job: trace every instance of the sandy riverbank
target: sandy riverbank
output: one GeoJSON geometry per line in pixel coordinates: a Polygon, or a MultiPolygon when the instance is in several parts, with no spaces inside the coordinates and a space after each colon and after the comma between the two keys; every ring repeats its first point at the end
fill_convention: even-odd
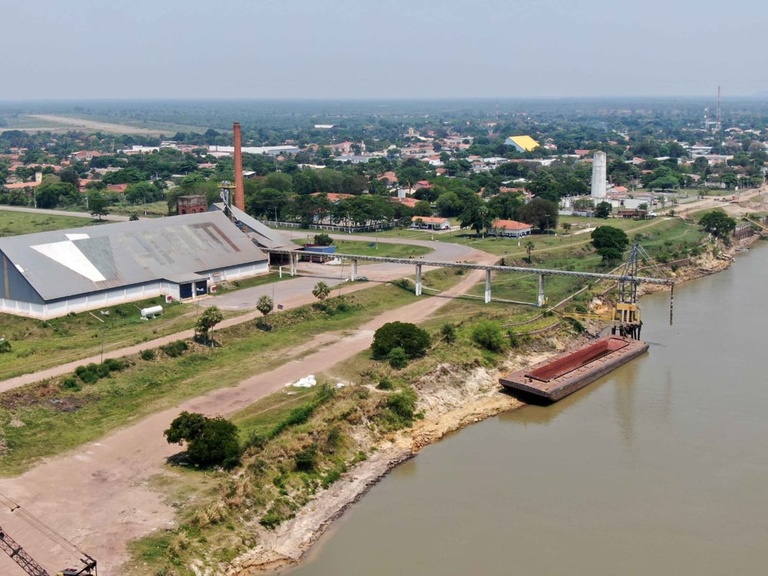
{"type": "MultiPolygon", "coordinates": [[[[522,407],[523,403],[504,392],[498,381],[500,374],[533,364],[583,342],[583,338],[575,337],[567,340],[549,339],[547,351],[514,356],[502,369],[491,371],[479,368],[472,371],[455,371],[449,366],[442,366],[413,384],[419,396],[419,409],[424,411],[425,418],[387,443],[381,444],[368,460],[357,465],[327,490],[322,491],[293,519],[284,523],[275,532],[258,528],[259,546],[234,560],[227,572],[227,576],[246,576],[297,564],[331,525],[338,518],[394,467],[417,454],[420,449],[439,440],[447,434],[500,413],[522,407]]],[[[705,256],[693,259],[688,266],[677,270],[675,276],[678,284],[727,269],[734,260],[734,255],[759,240],[758,235],[732,246],[719,257],[705,256]]]]}
{"type": "MultiPolygon", "coordinates": [[[[413,384],[419,396],[418,409],[426,415],[410,429],[379,445],[367,460],[357,465],[329,488],[320,492],[296,517],[282,524],[274,532],[258,527],[259,546],[233,561],[227,575],[244,576],[295,564],[302,558],[330,525],[394,467],[417,454],[420,449],[437,441],[447,434],[500,413],[521,407],[523,403],[502,391],[497,379],[503,371],[516,369],[540,361],[554,352],[519,355],[501,370],[475,369],[471,371],[456,371],[448,365],[439,366],[434,372],[413,384]]],[[[566,343],[555,343],[563,349],[566,343]]]]}

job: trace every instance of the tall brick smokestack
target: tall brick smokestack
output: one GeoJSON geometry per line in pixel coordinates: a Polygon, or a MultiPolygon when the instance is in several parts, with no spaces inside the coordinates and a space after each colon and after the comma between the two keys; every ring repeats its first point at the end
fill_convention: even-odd
{"type": "Polygon", "coordinates": [[[245,205],[242,158],[242,143],[241,128],[239,122],[235,122],[233,126],[234,132],[234,161],[235,183],[235,206],[241,210],[245,211],[245,205]]]}

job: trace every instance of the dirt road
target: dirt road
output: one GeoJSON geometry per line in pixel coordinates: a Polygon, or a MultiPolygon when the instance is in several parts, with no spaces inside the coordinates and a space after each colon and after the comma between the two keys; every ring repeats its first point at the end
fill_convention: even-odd
{"type": "Polygon", "coordinates": [[[53,125],[50,129],[54,131],[62,129],[61,124],[68,126],[72,129],[88,130],[119,134],[136,134],[157,136],[168,135],[173,133],[172,129],[165,130],[153,129],[86,119],[81,118],[47,114],[32,114],[30,117],[46,122],[51,122],[53,125]]]}
{"type": "MultiPolygon", "coordinates": [[[[67,454],[46,460],[20,477],[0,480],[0,492],[20,503],[30,512],[97,559],[101,576],[120,575],[120,565],[127,560],[127,542],[159,529],[173,525],[174,509],[150,484],[152,477],[165,471],[165,458],[179,451],[179,446],[167,445],[161,433],[181,410],[189,410],[211,415],[230,415],[259,399],[306,375],[320,373],[370,346],[374,331],[384,323],[396,320],[418,322],[433,314],[449,301],[449,297],[465,292],[481,279],[483,271],[472,271],[442,297],[426,298],[407,306],[384,313],[351,334],[325,334],[287,353],[285,364],[269,372],[255,375],[235,387],[212,392],[145,419],[67,454]],[[302,353],[316,348],[315,352],[301,358],[302,353]]],[[[0,524],[35,557],[54,571],[65,567],[60,550],[14,515],[6,511],[0,514],[0,524]]],[[[0,573],[13,574],[13,564],[3,556],[0,560],[0,573]]],[[[496,257],[476,252],[473,260],[491,264],[496,257]]]]}

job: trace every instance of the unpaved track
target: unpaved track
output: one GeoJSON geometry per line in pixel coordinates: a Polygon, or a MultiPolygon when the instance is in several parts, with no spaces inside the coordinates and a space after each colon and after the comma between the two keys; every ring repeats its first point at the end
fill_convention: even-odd
{"type": "MultiPolygon", "coordinates": [[[[148,485],[151,477],[165,470],[165,458],[179,451],[179,447],[165,443],[162,432],[183,409],[210,415],[230,415],[263,397],[304,376],[321,372],[369,347],[375,330],[384,323],[399,320],[419,323],[450,301],[448,297],[464,293],[482,278],[483,271],[472,271],[442,297],[425,298],[407,306],[386,312],[347,336],[339,336],[330,343],[327,333],[299,347],[304,351],[319,346],[318,350],[298,360],[293,360],[269,372],[255,375],[235,387],[214,391],[142,420],[67,454],[46,460],[20,477],[0,480],[0,492],[20,503],[30,512],[97,559],[101,576],[121,575],[120,565],[127,560],[127,543],[158,529],[173,526],[175,509],[148,485]]],[[[35,557],[52,570],[62,569],[67,563],[49,541],[12,514],[4,512],[0,514],[0,524],[35,557]]],[[[0,560],[0,574],[12,574],[19,569],[4,556],[0,560]]],[[[474,260],[483,263],[493,263],[496,257],[476,252],[474,260]]]]}
{"type": "MultiPolygon", "coordinates": [[[[29,116],[46,122],[56,124],[69,126],[73,129],[89,130],[120,134],[135,134],[161,136],[174,133],[171,128],[164,130],[145,128],[133,126],[66,116],[46,114],[33,114],[29,116]]],[[[63,126],[52,126],[50,130],[61,130],[63,126]]]]}

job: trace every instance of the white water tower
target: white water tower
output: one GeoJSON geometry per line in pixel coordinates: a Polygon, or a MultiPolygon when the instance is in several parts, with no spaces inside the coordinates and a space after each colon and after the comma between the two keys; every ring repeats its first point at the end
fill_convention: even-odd
{"type": "Polygon", "coordinates": [[[593,161],[591,187],[591,198],[605,198],[607,194],[606,192],[607,170],[607,157],[605,152],[600,151],[596,151],[593,157],[593,161]]]}

